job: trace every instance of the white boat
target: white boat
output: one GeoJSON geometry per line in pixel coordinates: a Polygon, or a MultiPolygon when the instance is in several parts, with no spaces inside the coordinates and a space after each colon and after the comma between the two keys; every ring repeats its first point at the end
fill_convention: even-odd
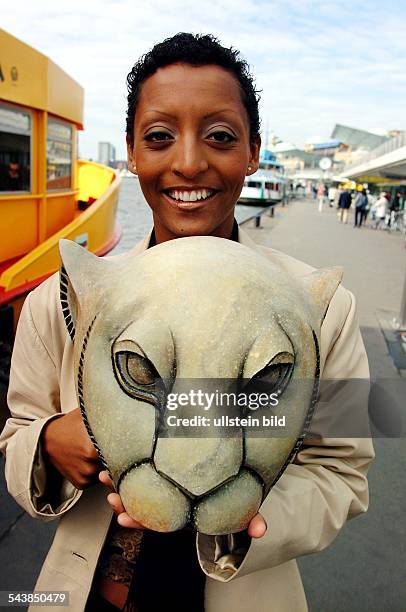
{"type": "Polygon", "coordinates": [[[257,172],[250,176],[246,177],[242,191],[239,200],[239,202],[246,204],[251,204],[267,206],[281,201],[283,197],[284,187],[284,179],[277,177],[273,171],[269,170],[265,170],[260,168],[257,172]]]}
{"type": "Polygon", "coordinates": [[[260,159],[259,169],[253,174],[246,177],[242,191],[239,199],[239,203],[246,204],[269,206],[277,203],[283,200],[285,188],[285,179],[283,175],[283,167],[277,161],[275,155],[271,152],[265,150],[260,159]]]}

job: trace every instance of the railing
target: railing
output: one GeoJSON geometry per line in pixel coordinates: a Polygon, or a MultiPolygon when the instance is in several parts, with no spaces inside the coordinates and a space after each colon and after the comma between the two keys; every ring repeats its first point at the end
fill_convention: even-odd
{"type": "Polygon", "coordinates": [[[371,151],[363,153],[365,155],[360,156],[357,161],[347,166],[342,170],[342,174],[344,174],[349,170],[353,169],[362,164],[392,152],[402,147],[406,146],[406,132],[401,132],[399,135],[392,138],[383,143],[371,151]]]}

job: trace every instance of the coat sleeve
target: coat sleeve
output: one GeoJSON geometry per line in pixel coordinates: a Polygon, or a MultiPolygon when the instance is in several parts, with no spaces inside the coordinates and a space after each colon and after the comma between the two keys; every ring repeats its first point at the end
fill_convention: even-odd
{"type": "MultiPolygon", "coordinates": [[[[261,538],[251,540],[246,532],[224,536],[197,535],[197,547],[200,564],[204,572],[213,579],[226,582],[253,572],[276,566],[297,557],[322,550],[332,542],[348,519],[367,511],[368,501],[367,469],[374,456],[371,438],[325,438],[321,437],[310,441],[304,446],[265,499],[260,509],[268,527],[266,534],[261,538]]],[[[322,351],[326,356],[321,370],[323,379],[340,379],[340,386],[349,384],[348,379],[369,379],[368,361],[359,330],[354,296],[341,287],[333,297],[322,330],[322,351]]],[[[361,420],[367,418],[366,404],[354,406],[360,413],[361,420]]]]}
{"type": "Polygon", "coordinates": [[[8,398],[8,404],[11,414],[0,437],[0,449],[6,457],[5,474],[8,491],[29,515],[45,520],[51,520],[64,514],[79,498],[81,494],[70,482],[60,476],[56,480],[53,468],[48,467],[42,456],[41,447],[41,433],[48,420],[61,417],[58,372],[52,357],[38,333],[31,311],[32,292],[24,302],[17,329],[12,357],[8,398]]]}

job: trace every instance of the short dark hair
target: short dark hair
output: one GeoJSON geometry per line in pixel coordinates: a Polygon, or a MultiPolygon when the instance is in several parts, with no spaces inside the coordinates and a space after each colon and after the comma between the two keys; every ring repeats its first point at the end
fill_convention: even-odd
{"type": "Polygon", "coordinates": [[[133,145],[134,137],[134,123],[136,108],[140,93],[142,83],[156,72],[159,68],[176,63],[182,63],[194,66],[215,65],[222,67],[234,75],[240,84],[242,95],[242,100],[248,115],[250,130],[250,142],[254,143],[259,134],[260,124],[258,105],[260,97],[255,85],[254,79],[250,72],[249,66],[246,61],[242,59],[238,50],[222,46],[217,38],[209,34],[194,34],[181,32],[157,44],[137,61],[127,77],[128,103],[126,125],[127,138],[133,145]]]}

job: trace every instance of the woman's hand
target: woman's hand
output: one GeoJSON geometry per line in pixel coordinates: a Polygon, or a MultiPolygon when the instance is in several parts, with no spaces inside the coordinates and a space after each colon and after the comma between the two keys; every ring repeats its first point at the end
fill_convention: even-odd
{"type": "Polygon", "coordinates": [[[107,471],[101,471],[99,474],[99,478],[100,482],[104,485],[111,491],[107,497],[108,502],[117,516],[117,523],[123,527],[138,529],[147,529],[140,523],[139,523],[130,517],[126,512],[121,500],[120,496],[114,491],[114,487],[109,475],[107,471]]]}
{"type": "Polygon", "coordinates": [[[267,530],[267,525],[263,516],[259,513],[257,513],[250,522],[248,528],[248,535],[253,538],[260,538],[264,536],[267,530]]]}
{"type": "MultiPolygon", "coordinates": [[[[106,470],[99,473],[99,481],[111,490],[111,491],[107,497],[108,502],[117,516],[118,523],[123,527],[141,529],[146,529],[145,527],[133,519],[126,513],[120,497],[114,490],[112,482],[106,470]]],[[[248,527],[248,535],[253,538],[260,538],[265,534],[267,527],[265,520],[261,514],[257,513],[251,521],[248,527]]]]}
{"type": "Polygon", "coordinates": [[[76,488],[83,489],[97,482],[97,476],[102,466],[97,452],[87,432],[81,416],[79,407],[55,419],[50,420],[45,426],[41,435],[42,446],[45,460],[49,461],[57,470],[60,474],[70,481],[76,488]]]}

